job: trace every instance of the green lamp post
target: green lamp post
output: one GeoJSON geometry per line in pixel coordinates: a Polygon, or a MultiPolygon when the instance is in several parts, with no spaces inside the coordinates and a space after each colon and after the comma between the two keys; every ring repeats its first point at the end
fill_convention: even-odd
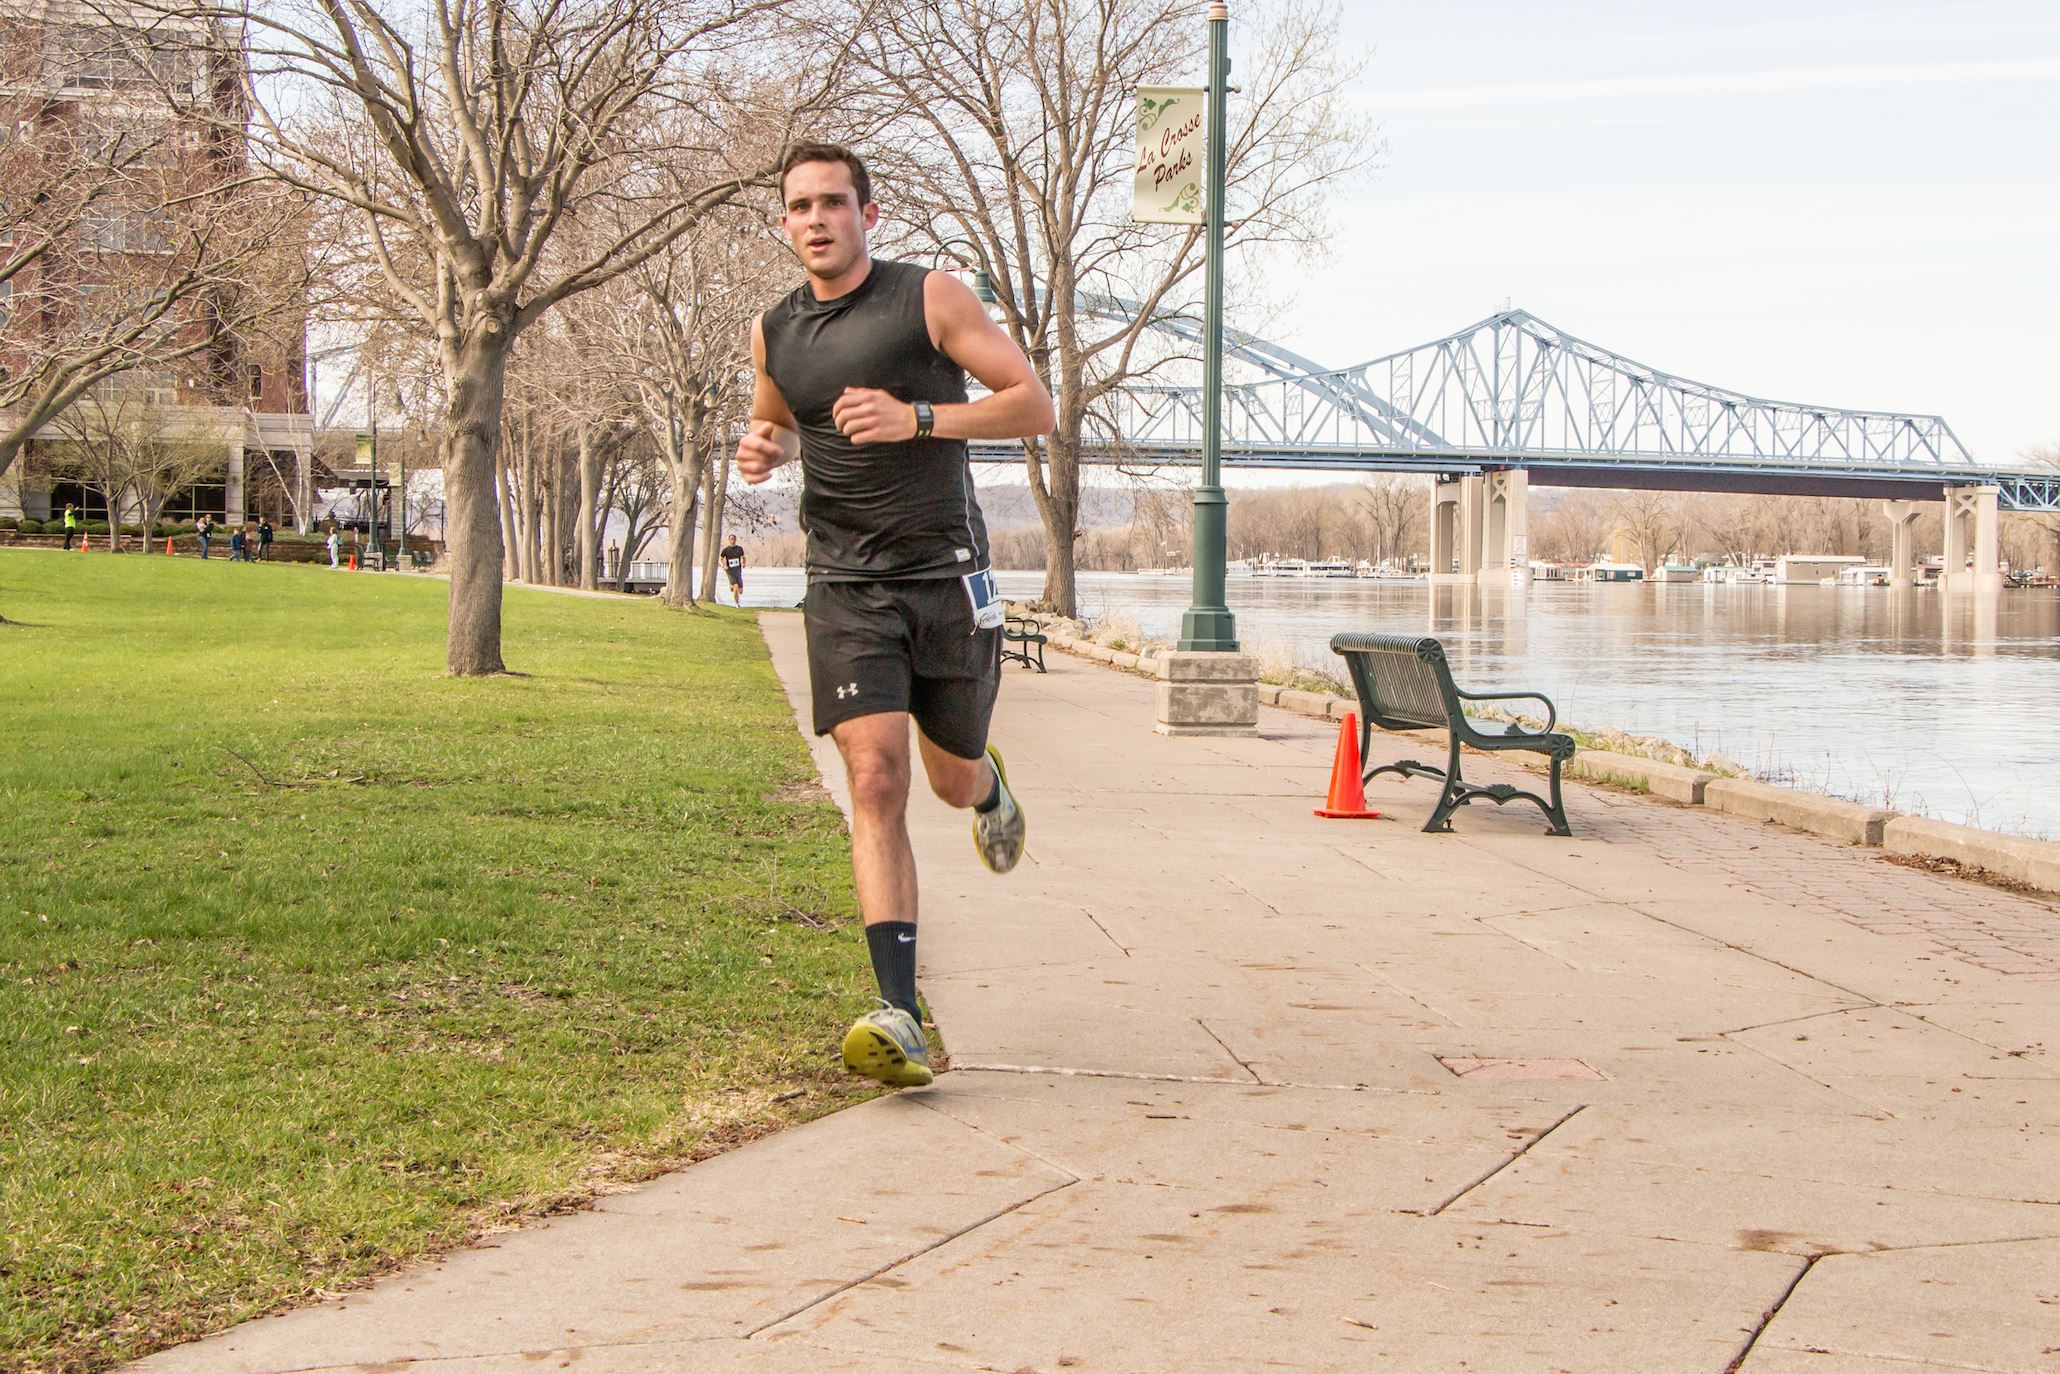
{"type": "Polygon", "coordinates": [[[965,248],[966,254],[961,260],[973,267],[972,289],[976,297],[990,313],[999,300],[993,286],[992,278],[986,267],[981,264],[983,260],[976,245],[966,238],[950,238],[938,244],[935,251],[939,258],[946,256],[948,250],[955,248],[965,248]]]}
{"type": "Polygon", "coordinates": [[[1226,107],[1230,61],[1227,50],[1228,5],[1214,2],[1208,12],[1210,62],[1208,107],[1207,178],[1205,201],[1205,313],[1203,347],[1204,418],[1201,480],[1193,496],[1193,588],[1191,608],[1184,614],[1178,650],[1235,652],[1239,648],[1234,619],[1225,602],[1227,546],[1227,499],[1221,485],[1222,324],[1222,270],[1225,230],[1224,195],[1227,126],[1226,107]]]}

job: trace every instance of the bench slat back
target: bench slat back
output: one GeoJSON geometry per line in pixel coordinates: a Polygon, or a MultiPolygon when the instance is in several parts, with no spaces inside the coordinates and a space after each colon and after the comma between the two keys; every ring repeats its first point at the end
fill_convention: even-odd
{"type": "Polygon", "coordinates": [[[1359,700],[1373,724],[1388,730],[1444,728],[1448,725],[1448,706],[1457,695],[1440,642],[1434,638],[1412,635],[1350,633],[1334,636],[1330,647],[1345,659],[1359,700]]]}

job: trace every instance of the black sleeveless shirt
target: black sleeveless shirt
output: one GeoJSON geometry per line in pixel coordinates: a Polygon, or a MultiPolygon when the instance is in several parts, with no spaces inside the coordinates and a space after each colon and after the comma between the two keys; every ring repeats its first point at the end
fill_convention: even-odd
{"type": "Polygon", "coordinates": [[[820,301],[806,282],[761,316],[766,369],[798,423],[804,482],[799,521],[807,535],[807,574],[814,583],[957,576],[988,566],[987,534],[972,484],[965,441],[936,438],[854,446],[835,426],[831,409],[846,387],[877,388],[907,402],[960,403],[967,401],[966,373],[932,344],[923,307],[925,267],[875,259],[866,281],[841,297],[820,301]]]}

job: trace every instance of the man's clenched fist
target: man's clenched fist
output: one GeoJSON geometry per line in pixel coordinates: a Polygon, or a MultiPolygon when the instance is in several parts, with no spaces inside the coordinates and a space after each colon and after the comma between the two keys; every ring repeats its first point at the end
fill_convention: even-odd
{"type": "Polygon", "coordinates": [[[909,440],[914,437],[916,426],[914,410],[910,403],[898,400],[886,391],[866,388],[846,388],[833,407],[832,418],[838,429],[855,445],[909,440]]]}
{"type": "Polygon", "coordinates": [[[790,455],[782,442],[780,427],[769,421],[753,420],[739,441],[735,457],[736,468],[749,484],[757,484],[766,481],[778,467],[788,461],[790,455]]]}

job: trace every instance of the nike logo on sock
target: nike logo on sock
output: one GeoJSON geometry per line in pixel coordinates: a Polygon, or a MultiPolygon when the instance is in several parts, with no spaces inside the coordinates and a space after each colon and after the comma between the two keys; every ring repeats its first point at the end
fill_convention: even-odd
{"type": "Polygon", "coordinates": [[[897,939],[899,943],[905,944],[914,942],[915,937],[910,934],[902,933],[897,935],[897,939]]]}

